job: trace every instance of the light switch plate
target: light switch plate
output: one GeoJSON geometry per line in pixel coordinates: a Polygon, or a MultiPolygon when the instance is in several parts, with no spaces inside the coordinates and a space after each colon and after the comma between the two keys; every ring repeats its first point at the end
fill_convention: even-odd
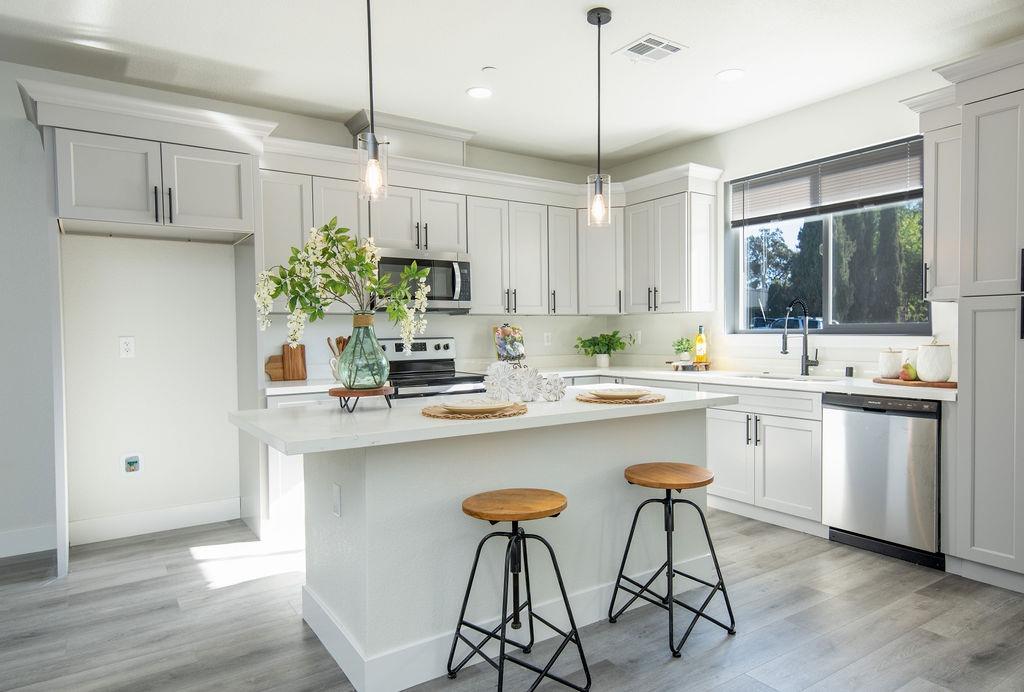
{"type": "Polygon", "coordinates": [[[120,358],[135,358],[135,338],[132,336],[122,336],[118,338],[118,352],[120,358]]]}
{"type": "Polygon", "coordinates": [[[341,518],[341,489],[339,484],[335,483],[332,486],[332,513],[337,517],[341,518]]]}
{"type": "Polygon", "coordinates": [[[548,346],[552,345],[552,334],[549,332],[543,332],[543,345],[548,346]]]}

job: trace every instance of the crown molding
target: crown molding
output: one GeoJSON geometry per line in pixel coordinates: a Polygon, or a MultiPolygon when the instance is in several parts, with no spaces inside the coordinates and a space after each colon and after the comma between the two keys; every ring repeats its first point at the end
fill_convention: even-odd
{"type": "Polygon", "coordinates": [[[918,114],[949,106],[956,106],[956,89],[954,85],[950,85],[902,100],[899,102],[918,114]]]}
{"type": "Polygon", "coordinates": [[[344,163],[359,164],[359,151],[350,147],[309,142],[307,141],[276,137],[268,137],[264,142],[263,152],[267,154],[281,154],[344,163]]]}
{"type": "Polygon", "coordinates": [[[484,169],[474,168],[448,163],[394,156],[389,158],[389,168],[393,170],[458,179],[473,182],[494,184],[544,192],[549,192],[566,195],[585,195],[585,183],[572,183],[484,169]]]}
{"type": "Polygon", "coordinates": [[[278,126],[276,122],[227,114],[204,109],[183,106],[129,96],[31,80],[17,80],[27,118],[38,128],[49,126],[93,131],[204,146],[216,146],[249,152],[261,151],[263,141],[278,126]]]}
{"type": "Polygon", "coordinates": [[[1024,38],[1019,38],[997,46],[977,55],[942,66],[933,70],[950,82],[956,84],[987,74],[1024,63],[1024,38]]]}
{"type": "MultiPolygon", "coordinates": [[[[397,130],[465,143],[475,135],[474,131],[442,125],[426,121],[386,113],[376,112],[374,116],[376,128],[386,130],[397,130]]],[[[354,137],[369,128],[369,112],[364,109],[359,111],[346,121],[345,126],[354,137]]]]}
{"type": "Polygon", "coordinates": [[[687,163],[633,178],[622,182],[624,191],[629,192],[651,187],[657,185],[687,179],[697,179],[712,182],[717,182],[723,173],[723,169],[692,163],[687,163]]]}

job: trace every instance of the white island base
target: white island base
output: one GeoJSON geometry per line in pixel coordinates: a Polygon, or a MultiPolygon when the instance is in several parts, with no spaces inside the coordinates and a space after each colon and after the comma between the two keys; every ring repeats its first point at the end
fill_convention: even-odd
{"type": "MultiPolygon", "coordinates": [[[[640,502],[662,492],[631,486],[622,477],[626,465],[650,461],[682,461],[705,464],[704,408],[736,404],[736,397],[665,389],[666,402],[646,405],[598,405],[575,402],[573,387],[564,401],[531,403],[526,416],[490,421],[439,421],[419,416],[424,400],[398,401],[394,411],[366,408],[351,414],[328,410],[242,412],[231,416],[236,424],[286,453],[305,452],[306,580],[303,596],[303,616],[358,691],[396,691],[443,675],[476,545],[489,530],[508,530],[509,524],[494,526],[462,514],[461,502],[471,494],[506,487],[544,487],[564,493],[569,507],[558,517],[522,523],[528,532],[544,536],[555,549],[578,627],[604,619],[633,513],[640,502]]],[[[466,617],[484,627],[496,625],[500,616],[504,541],[492,540],[484,550],[466,617]]],[[[678,506],[674,548],[677,568],[709,579],[714,574],[699,521],[694,511],[678,506]]],[[[665,559],[663,516],[653,504],[639,524],[626,573],[643,582],[665,559]]],[[[535,611],[562,628],[568,626],[550,563],[542,550],[531,548],[530,570],[535,611]]],[[[703,489],[684,492],[684,496],[706,507],[703,489]]],[[[576,652],[567,649],[558,663],[576,663],[576,652]]],[[[538,622],[536,641],[555,635],[538,622]]],[[[677,579],[680,592],[694,585],[677,579]]]]}

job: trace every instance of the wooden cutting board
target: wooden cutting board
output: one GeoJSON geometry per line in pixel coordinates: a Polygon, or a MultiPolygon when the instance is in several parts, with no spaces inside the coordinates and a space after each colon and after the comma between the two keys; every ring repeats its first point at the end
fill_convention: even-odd
{"type": "Polygon", "coordinates": [[[915,387],[925,387],[949,389],[954,389],[958,388],[958,383],[954,381],[938,382],[912,381],[906,381],[896,378],[888,378],[874,377],[873,382],[881,384],[915,387]]]}

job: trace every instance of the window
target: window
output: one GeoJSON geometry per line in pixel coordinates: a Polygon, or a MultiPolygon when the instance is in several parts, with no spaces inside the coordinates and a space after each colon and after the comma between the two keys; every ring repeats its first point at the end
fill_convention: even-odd
{"type": "MultiPolygon", "coordinates": [[[[796,298],[808,305],[808,328],[828,333],[930,333],[930,310],[923,293],[922,150],[920,137],[731,182],[731,225],[739,245],[739,280],[737,332],[781,330],[787,322],[787,307],[796,298]]],[[[799,307],[788,317],[790,329],[802,329],[804,318],[799,307]]]]}

